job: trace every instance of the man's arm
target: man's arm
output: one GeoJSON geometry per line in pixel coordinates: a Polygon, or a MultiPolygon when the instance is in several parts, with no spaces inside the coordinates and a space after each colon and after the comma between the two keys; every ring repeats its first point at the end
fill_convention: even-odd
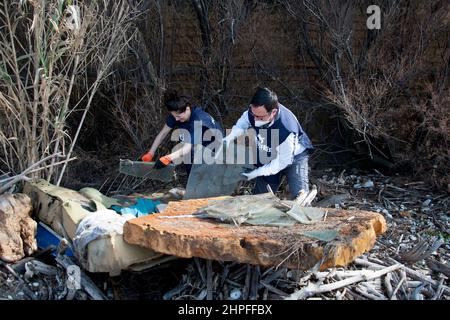
{"type": "Polygon", "coordinates": [[[232,128],[231,132],[225,138],[227,142],[231,141],[235,139],[245,133],[246,130],[250,127],[250,123],[248,119],[248,111],[245,111],[232,128]]]}
{"type": "Polygon", "coordinates": [[[265,165],[252,171],[250,179],[254,178],[258,176],[268,176],[276,174],[285,168],[289,165],[293,163],[295,148],[297,143],[297,137],[295,133],[291,133],[284,142],[279,145],[276,149],[277,151],[277,157],[265,165]]]}

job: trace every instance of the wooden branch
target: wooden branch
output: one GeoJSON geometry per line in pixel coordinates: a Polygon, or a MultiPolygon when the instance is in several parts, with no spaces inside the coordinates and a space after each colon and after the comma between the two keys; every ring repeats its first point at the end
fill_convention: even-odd
{"type": "Polygon", "coordinates": [[[212,261],[210,260],[206,260],[206,265],[207,281],[207,300],[212,300],[213,298],[212,279],[213,275],[212,266],[212,261]]]}
{"type": "Polygon", "coordinates": [[[311,283],[304,288],[295,292],[288,297],[287,300],[293,300],[304,299],[319,293],[329,292],[358,282],[371,280],[382,276],[388,273],[396,270],[402,268],[402,264],[395,264],[395,265],[387,267],[381,270],[376,271],[371,275],[359,275],[333,283],[329,284],[318,285],[314,283],[311,283]]]}
{"type": "MultiPolygon", "coordinates": [[[[87,275],[81,270],[80,271],[81,280],[80,282],[81,286],[89,295],[93,300],[107,300],[107,297],[101,292],[87,275]]],[[[55,260],[66,270],[67,270],[67,268],[75,264],[70,258],[66,256],[58,255],[55,260]]]]}
{"type": "Polygon", "coordinates": [[[37,167],[41,164],[50,159],[57,157],[62,157],[64,156],[60,153],[57,153],[50,155],[36,162],[30,166],[21,173],[20,174],[15,176],[8,182],[0,188],[0,194],[6,191],[13,185],[19,181],[27,178],[26,175],[30,173],[33,169],[37,167]]]}
{"type": "Polygon", "coordinates": [[[248,299],[250,288],[250,283],[252,271],[252,266],[249,264],[247,264],[246,273],[245,282],[243,290],[243,299],[246,300],[248,299]]]}
{"type": "Polygon", "coordinates": [[[194,261],[195,263],[201,278],[203,283],[206,284],[206,278],[203,272],[203,269],[200,263],[200,262],[199,258],[195,257],[194,256],[194,261]]]}
{"type": "Polygon", "coordinates": [[[403,277],[401,279],[394,290],[393,291],[391,295],[390,294],[390,299],[393,300],[397,300],[396,294],[405,280],[407,279],[403,277]]]}
{"type": "Polygon", "coordinates": [[[370,293],[366,290],[365,290],[361,287],[357,286],[359,287],[354,288],[356,289],[354,290],[363,296],[371,300],[386,300],[386,297],[381,297],[381,296],[376,294],[370,293]]]}
{"type": "Polygon", "coordinates": [[[444,279],[445,278],[441,277],[440,281],[434,296],[433,296],[431,300],[439,300],[441,296],[444,291],[444,279]]]}
{"type": "Polygon", "coordinates": [[[393,295],[393,288],[391,283],[391,279],[392,279],[391,273],[387,273],[384,279],[384,284],[389,298],[391,298],[393,295]]]}
{"type": "Polygon", "coordinates": [[[376,271],[372,270],[344,270],[342,271],[336,271],[332,274],[329,273],[331,272],[318,272],[314,273],[314,276],[319,280],[336,276],[340,278],[347,278],[357,276],[359,275],[364,276],[369,276],[373,275],[376,271]]]}
{"type": "MultiPolygon", "coordinates": [[[[403,265],[402,264],[402,269],[412,278],[418,280],[429,283],[430,284],[435,288],[439,287],[439,283],[431,278],[415,270],[409,268],[403,265]]],[[[373,268],[378,269],[384,268],[384,266],[367,261],[360,258],[355,259],[355,264],[369,266],[373,268]]],[[[450,293],[450,288],[446,286],[444,286],[444,290],[449,293],[450,293]]],[[[399,263],[395,259],[389,258],[388,259],[395,263],[399,263]]]]}

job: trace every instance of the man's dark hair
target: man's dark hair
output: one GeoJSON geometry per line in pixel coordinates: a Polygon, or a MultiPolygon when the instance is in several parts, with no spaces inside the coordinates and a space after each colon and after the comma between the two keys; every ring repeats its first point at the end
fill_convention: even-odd
{"type": "Polygon", "coordinates": [[[271,112],[273,109],[278,107],[278,100],[277,96],[274,92],[267,88],[258,87],[250,102],[253,106],[261,106],[263,105],[268,112],[271,112]]]}
{"type": "Polygon", "coordinates": [[[169,91],[164,94],[164,104],[166,108],[167,108],[169,112],[176,112],[181,113],[185,111],[187,107],[191,107],[191,98],[187,96],[179,96],[177,92],[178,91],[169,91]]]}

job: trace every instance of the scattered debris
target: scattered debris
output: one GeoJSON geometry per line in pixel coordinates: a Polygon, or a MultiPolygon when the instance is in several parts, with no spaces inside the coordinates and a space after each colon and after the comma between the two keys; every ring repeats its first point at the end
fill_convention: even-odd
{"type": "MultiPolygon", "coordinates": [[[[82,230],[78,230],[80,225],[90,225],[90,231],[83,241],[79,241],[82,245],[78,247],[79,260],[81,267],[90,272],[106,272],[113,276],[119,275],[122,270],[131,269],[136,265],[141,269],[147,262],[149,267],[167,259],[161,254],[148,249],[129,244],[123,241],[122,227],[126,219],[112,210],[107,209],[100,203],[88,198],[80,193],[69,189],[55,186],[42,179],[35,182],[29,182],[25,184],[24,190],[32,199],[37,212],[37,217],[52,228],[57,234],[71,242],[81,234],[82,230]],[[108,228],[109,222],[104,225],[92,223],[97,220],[102,221],[113,221],[114,228],[108,228]],[[110,219],[102,219],[106,214],[110,219]]],[[[97,200],[100,195],[96,195],[97,200]]]]}
{"type": "MultiPolygon", "coordinates": [[[[388,231],[377,238],[372,249],[345,267],[300,270],[296,267],[289,269],[279,264],[270,267],[244,264],[237,262],[214,261],[197,258],[168,261],[176,258],[169,256],[165,263],[144,272],[134,273],[127,272],[118,277],[104,278],[91,274],[92,291],[83,284],[79,290],[68,289],[74,285],[67,267],[76,265],[74,260],[59,254],[56,262],[51,255],[54,244],[45,250],[11,264],[0,261],[0,299],[74,299],[81,300],[98,298],[105,299],[155,299],[190,300],[215,299],[230,300],[253,299],[271,300],[288,298],[354,300],[366,299],[387,300],[425,300],[450,299],[449,280],[450,274],[449,257],[450,221],[448,213],[450,198],[447,194],[432,194],[422,181],[409,182],[400,177],[377,174],[356,175],[356,170],[350,174],[329,172],[313,181],[317,186],[317,201],[311,204],[316,207],[333,207],[347,210],[351,214],[345,218],[345,224],[359,219],[358,210],[378,211],[387,217],[388,231]],[[374,187],[355,189],[354,184],[373,181],[374,187]],[[43,261],[37,255],[47,256],[43,261]]],[[[182,208],[193,214],[195,210],[182,201],[170,203],[163,215],[170,217],[182,208]]],[[[203,218],[188,217],[181,219],[158,219],[163,220],[179,220],[181,224],[191,220],[210,221],[203,218]]],[[[326,221],[331,219],[336,209],[332,209],[322,218],[326,221]]],[[[227,223],[232,229],[253,228],[257,227],[242,225],[238,227],[227,223]]],[[[253,245],[245,237],[239,245],[249,246],[253,245]]],[[[205,205],[190,199],[192,207],[205,205]]],[[[194,234],[202,230],[192,229],[190,233],[194,234]]],[[[83,205],[92,206],[88,199],[83,205]]],[[[293,205],[288,200],[284,204],[293,205]]]]}
{"type": "MultiPolygon", "coordinates": [[[[450,256],[450,234],[448,209],[450,205],[450,196],[445,194],[429,196],[429,191],[423,182],[404,182],[401,177],[384,176],[378,173],[365,176],[335,174],[328,170],[327,177],[317,178],[319,201],[311,205],[321,207],[337,206],[344,209],[377,210],[381,213],[390,215],[387,232],[378,238],[373,249],[355,260],[355,262],[344,268],[332,268],[322,271],[302,271],[280,267],[262,268],[257,291],[257,299],[269,300],[291,298],[353,300],[375,299],[380,300],[433,300],[450,298],[449,286],[450,268],[448,264],[450,256]],[[373,188],[353,189],[354,184],[371,180],[374,184],[373,188]],[[433,199],[428,204],[429,211],[424,210],[423,202],[428,199],[433,199]]],[[[218,284],[213,299],[231,299],[230,292],[234,290],[241,292],[247,291],[246,280],[252,276],[245,265],[233,262],[213,262],[213,279],[218,276],[218,284]]],[[[187,268],[180,284],[186,287],[171,299],[195,299],[205,286],[199,273],[204,271],[204,260],[199,259],[200,268],[193,264],[187,268]]]]}

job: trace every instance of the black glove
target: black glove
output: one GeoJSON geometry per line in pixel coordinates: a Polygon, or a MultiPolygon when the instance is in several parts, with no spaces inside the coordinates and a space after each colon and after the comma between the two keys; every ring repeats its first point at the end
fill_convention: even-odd
{"type": "Polygon", "coordinates": [[[155,162],[154,169],[158,170],[163,168],[167,166],[171,163],[171,159],[167,156],[165,156],[160,158],[155,162]]]}

